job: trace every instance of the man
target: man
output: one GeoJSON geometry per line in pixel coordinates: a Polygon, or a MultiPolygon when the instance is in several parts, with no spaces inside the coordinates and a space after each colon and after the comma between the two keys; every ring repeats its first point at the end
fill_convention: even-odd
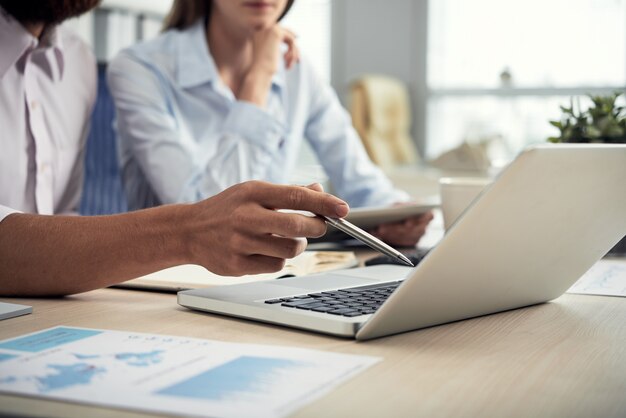
{"type": "Polygon", "coordinates": [[[63,20],[84,13],[97,5],[100,0],[0,0],[0,169],[0,294],[7,296],[61,295],[82,292],[120,282],[157,270],[179,264],[192,263],[201,265],[218,274],[237,275],[280,270],[285,260],[304,250],[307,241],[297,237],[314,237],[325,233],[323,220],[292,213],[276,212],[276,208],[305,210],[327,216],[342,217],[348,213],[348,205],[336,197],[323,193],[319,185],[305,187],[273,185],[261,182],[250,182],[237,185],[211,198],[195,204],[172,205],[119,215],[95,217],[63,216],[76,213],[81,189],[84,142],[96,93],[95,62],[90,50],[76,37],[57,26],[63,20]]]}

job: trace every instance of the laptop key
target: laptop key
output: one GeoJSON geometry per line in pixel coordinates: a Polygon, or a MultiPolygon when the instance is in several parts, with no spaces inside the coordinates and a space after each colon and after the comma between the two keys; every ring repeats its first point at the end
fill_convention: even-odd
{"type": "Polygon", "coordinates": [[[274,299],[270,300],[266,300],[265,303],[268,304],[274,304],[283,302],[283,300],[281,299],[274,299]]]}
{"type": "Polygon", "coordinates": [[[311,309],[311,311],[317,312],[321,312],[323,313],[328,312],[336,309],[333,307],[326,306],[322,306],[320,307],[311,309]]]}
{"type": "Polygon", "coordinates": [[[326,304],[320,303],[315,302],[313,303],[312,303],[301,305],[296,306],[297,309],[311,310],[311,309],[320,307],[327,306],[326,304]]]}
{"type": "Polygon", "coordinates": [[[347,312],[349,313],[344,313],[343,316],[349,317],[353,317],[360,316],[364,315],[364,313],[358,312],[347,312]]]}
{"type": "Polygon", "coordinates": [[[340,292],[336,291],[324,291],[326,292],[321,292],[322,294],[330,296],[335,296],[341,294],[340,292]]]}
{"type": "Polygon", "coordinates": [[[328,312],[328,313],[336,315],[343,315],[349,313],[358,313],[358,311],[357,311],[352,308],[346,308],[348,307],[341,309],[337,309],[329,311],[328,312]]]}
{"type": "Polygon", "coordinates": [[[296,307],[300,305],[304,305],[309,303],[316,302],[316,300],[312,298],[308,299],[304,299],[296,300],[292,302],[285,302],[281,304],[281,306],[292,307],[296,307]]]}

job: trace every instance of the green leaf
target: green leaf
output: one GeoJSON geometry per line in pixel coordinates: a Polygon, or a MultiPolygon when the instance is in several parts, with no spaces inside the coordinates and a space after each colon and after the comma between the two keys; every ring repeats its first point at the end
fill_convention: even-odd
{"type": "Polygon", "coordinates": [[[570,97],[569,107],[561,105],[562,121],[549,121],[550,124],[561,131],[561,136],[547,138],[551,142],[595,142],[626,143],[626,107],[615,104],[622,93],[617,91],[607,96],[587,94],[593,104],[587,109],[583,110],[580,105],[580,97],[570,97]],[[576,106],[573,105],[576,99],[576,106]]]}

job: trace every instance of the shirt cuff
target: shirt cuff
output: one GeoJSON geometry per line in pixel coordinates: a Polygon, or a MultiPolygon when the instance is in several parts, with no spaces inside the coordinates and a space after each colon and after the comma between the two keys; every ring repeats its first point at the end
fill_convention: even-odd
{"type": "Polygon", "coordinates": [[[1,223],[3,219],[4,221],[4,218],[13,213],[21,213],[21,212],[10,208],[5,206],[0,205],[0,221],[1,223]]]}
{"type": "Polygon", "coordinates": [[[231,133],[240,136],[272,153],[280,147],[285,135],[285,126],[264,110],[251,103],[240,101],[236,101],[232,107],[224,123],[223,129],[224,133],[231,133]]]}

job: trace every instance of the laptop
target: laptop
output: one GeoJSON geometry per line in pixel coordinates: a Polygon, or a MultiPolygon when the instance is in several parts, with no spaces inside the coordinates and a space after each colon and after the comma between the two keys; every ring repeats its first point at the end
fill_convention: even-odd
{"type": "Polygon", "coordinates": [[[546,144],[528,148],[518,156],[459,218],[436,247],[414,268],[393,265],[373,266],[279,280],[178,292],[178,303],[188,308],[340,336],[365,340],[546,302],[559,297],[599,259],[626,234],[626,145],[572,144],[546,144]]]}

